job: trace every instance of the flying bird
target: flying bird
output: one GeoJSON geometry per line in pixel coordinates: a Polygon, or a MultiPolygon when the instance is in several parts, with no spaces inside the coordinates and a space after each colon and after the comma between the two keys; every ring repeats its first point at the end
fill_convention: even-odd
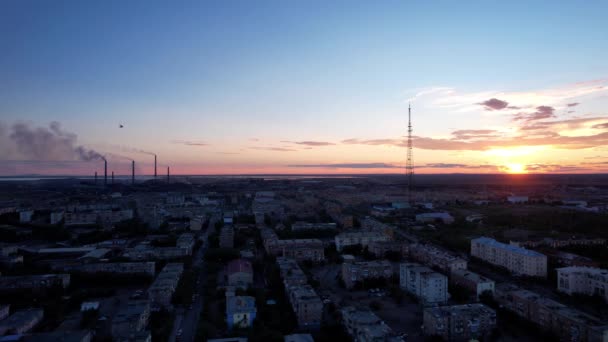
{"type": "Polygon", "coordinates": [[[123,128],[124,126],[121,124],[119,124],[119,128],[123,128]]]}

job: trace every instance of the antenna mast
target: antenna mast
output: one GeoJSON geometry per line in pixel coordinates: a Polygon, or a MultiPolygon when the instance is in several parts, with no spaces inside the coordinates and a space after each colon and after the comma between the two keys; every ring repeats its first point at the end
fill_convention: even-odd
{"type": "Polygon", "coordinates": [[[411,116],[411,105],[408,104],[408,120],[407,153],[406,171],[407,181],[407,195],[408,203],[411,207],[412,194],[413,178],[414,171],[413,162],[413,150],[412,135],[413,129],[412,131],[411,116]]]}

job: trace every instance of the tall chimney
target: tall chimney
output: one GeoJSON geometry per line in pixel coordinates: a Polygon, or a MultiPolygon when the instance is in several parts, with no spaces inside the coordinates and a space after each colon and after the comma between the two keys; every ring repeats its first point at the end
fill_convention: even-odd
{"type": "Polygon", "coordinates": [[[97,183],[97,177],[98,175],[96,170],[95,172],[94,179],[96,185],[97,183]]]}
{"type": "Polygon", "coordinates": [[[136,161],[132,160],[132,185],[134,185],[135,181],[135,162],[136,161]]]}
{"type": "Polygon", "coordinates": [[[111,183],[113,186],[114,182],[114,171],[112,171],[111,174],[111,183]]]}
{"type": "Polygon", "coordinates": [[[167,181],[169,184],[170,180],[170,168],[171,167],[167,166],[167,181]]]}
{"type": "Polygon", "coordinates": [[[157,175],[157,157],[158,156],[154,155],[154,179],[156,179],[157,175]]]}
{"type": "Polygon", "coordinates": [[[107,186],[107,160],[104,159],[104,186],[107,186]]]}

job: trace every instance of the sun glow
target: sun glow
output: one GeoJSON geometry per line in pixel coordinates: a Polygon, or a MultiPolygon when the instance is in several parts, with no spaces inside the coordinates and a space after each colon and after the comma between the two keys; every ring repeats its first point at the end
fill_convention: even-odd
{"type": "Polygon", "coordinates": [[[527,171],[525,165],[518,163],[510,163],[504,166],[506,166],[506,171],[507,173],[516,174],[526,173],[527,171]]]}

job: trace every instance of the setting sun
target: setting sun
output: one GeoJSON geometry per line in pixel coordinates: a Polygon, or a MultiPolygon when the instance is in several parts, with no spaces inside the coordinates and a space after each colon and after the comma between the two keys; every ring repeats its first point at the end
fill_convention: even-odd
{"type": "Polygon", "coordinates": [[[526,173],[526,168],[523,164],[517,163],[511,163],[506,165],[506,172],[514,174],[526,173]]]}

